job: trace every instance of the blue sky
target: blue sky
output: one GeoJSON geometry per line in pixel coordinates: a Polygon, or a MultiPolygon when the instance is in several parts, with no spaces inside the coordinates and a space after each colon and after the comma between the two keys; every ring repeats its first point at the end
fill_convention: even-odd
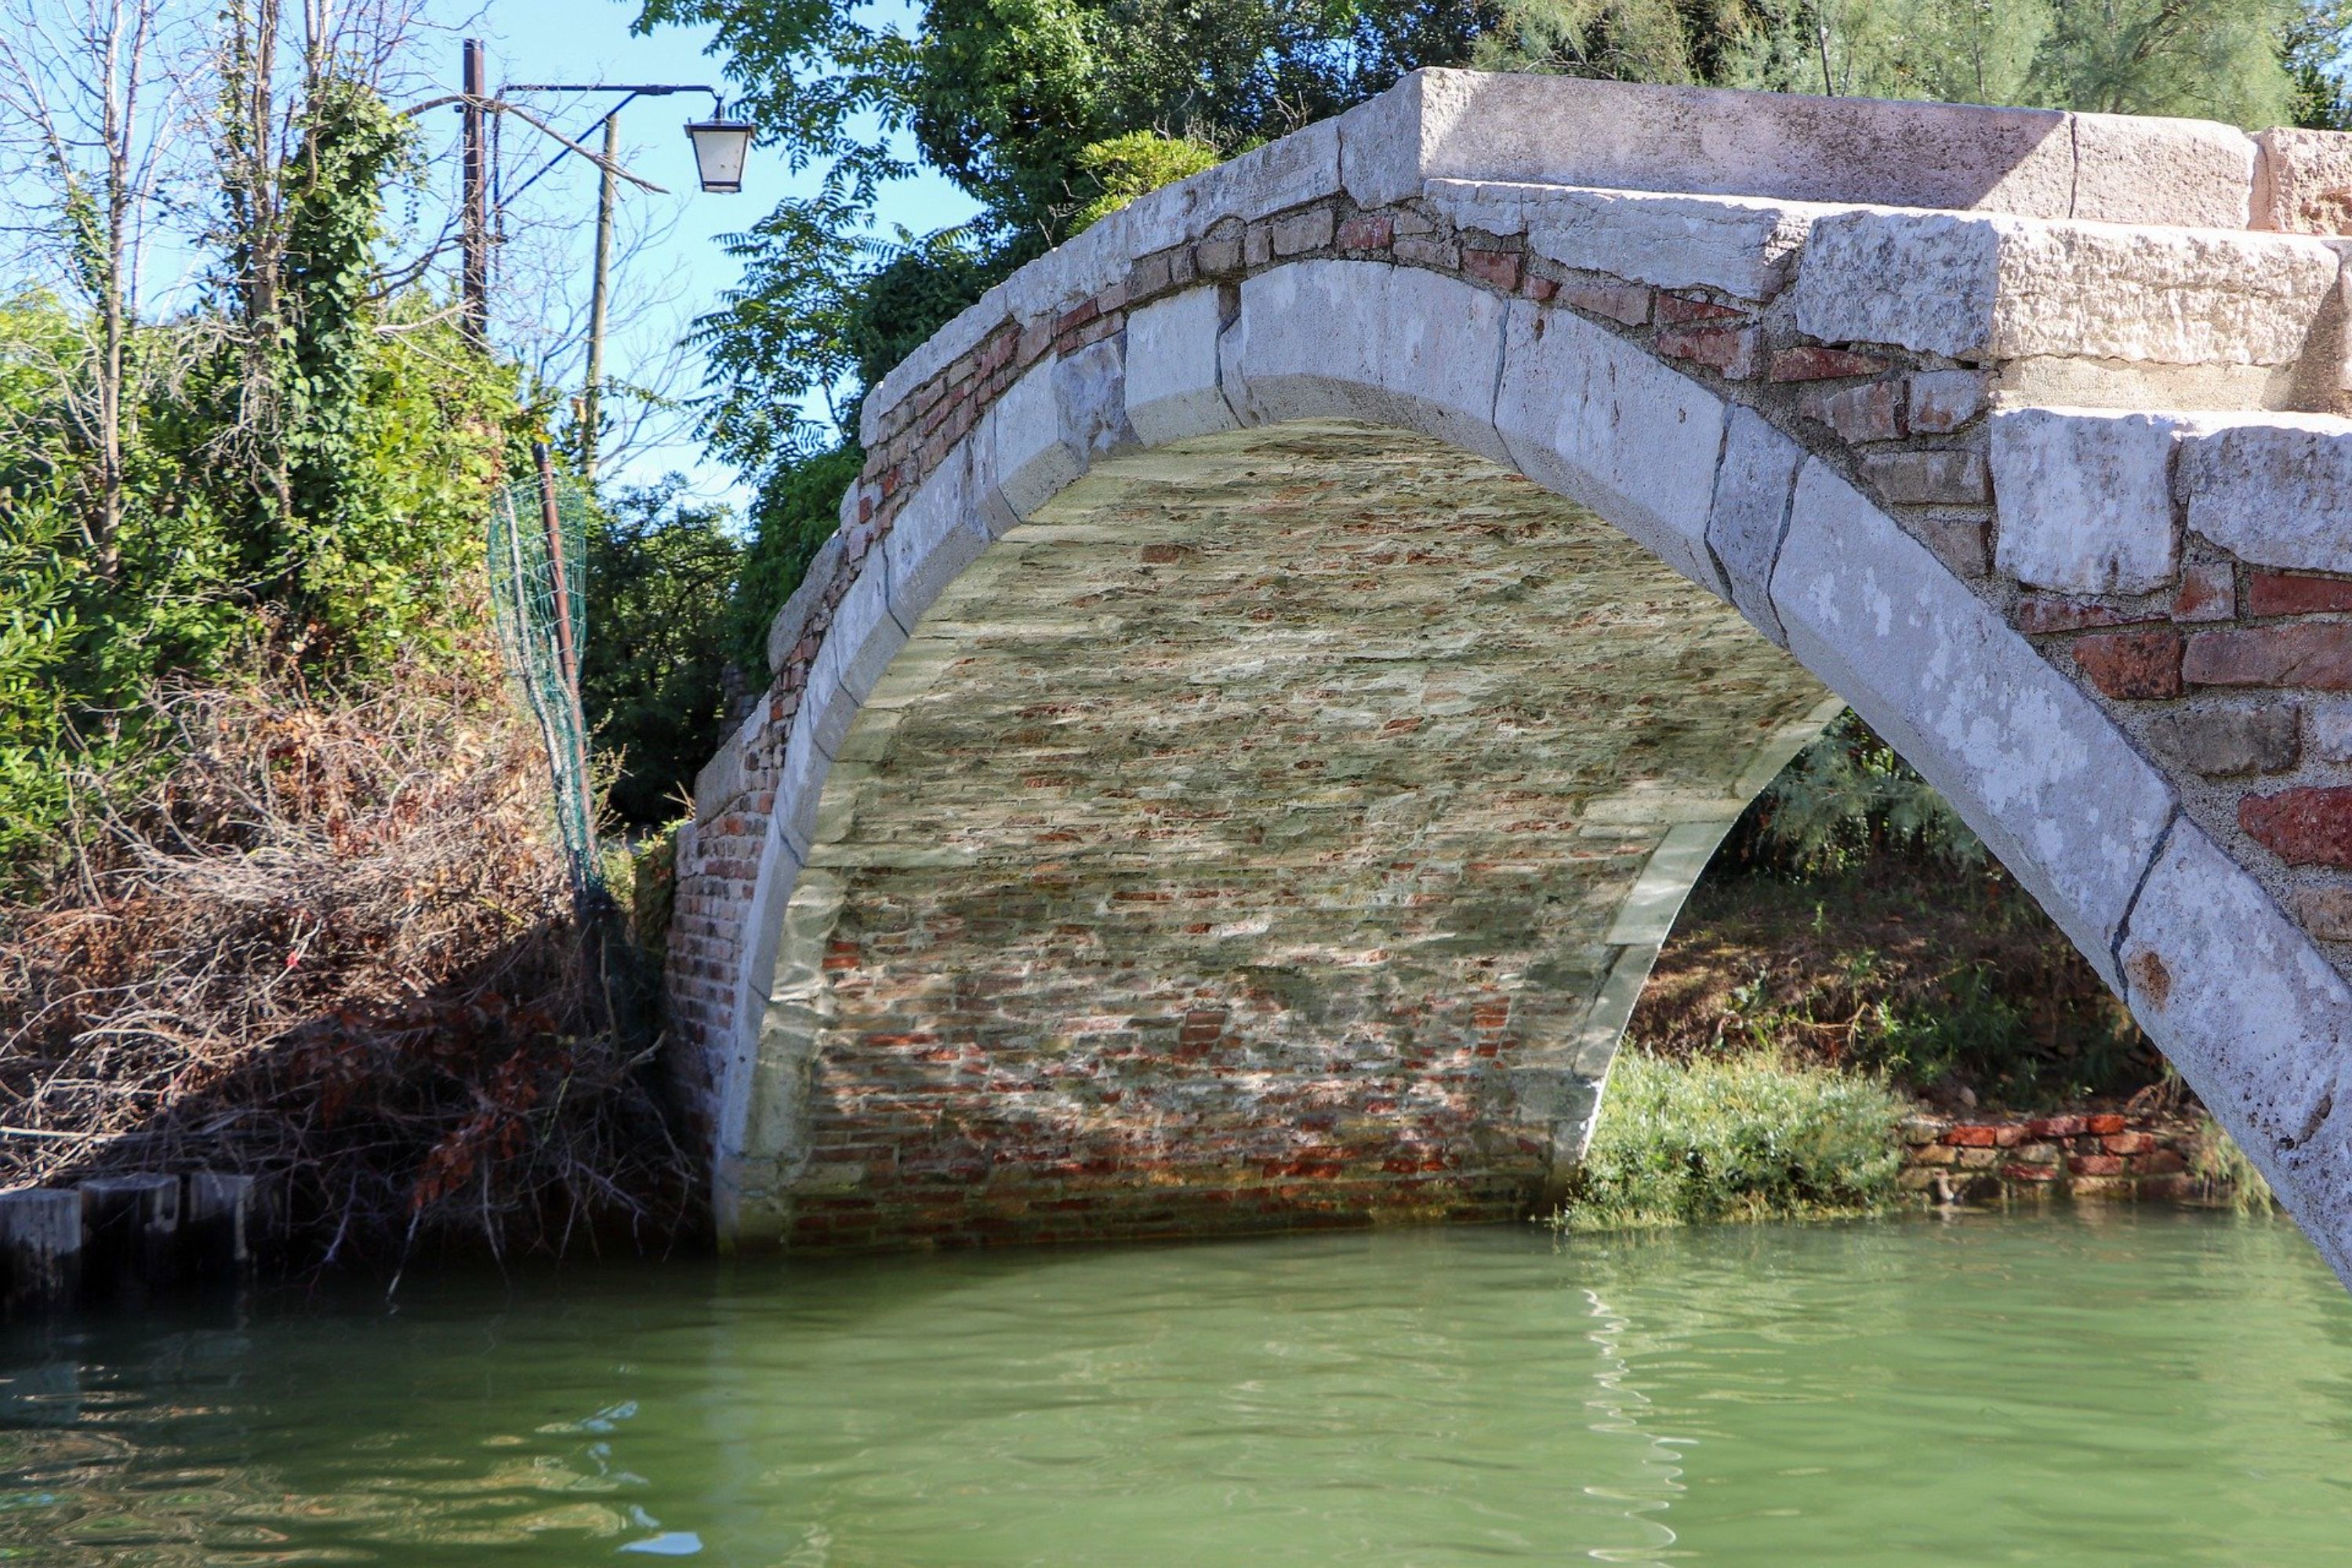
{"type": "MultiPolygon", "coordinates": [[[[694,315],[711,308],[737,276],[737,265],[723,250],[724,237],[755,222],[782,196],[813,188],[813,174],[789,175],[781,153],[755,149],[740,195],[704,195],[696,191],[691,152],[680,127],[706,111],[708,100],[682,96],[634,102],[623,117],[627,166],[674,193],[656,197],[624,187],[625,222],[656,228],[615,289],[624,302],[636,305],[642,319],[608,349],[607,374],[624,380],[646,380],[694,315]]],[[[602,0],[491,0],[479,29],[490,54],[490,80],[722,82],[719,61],[703,55],[713,30],[665,27],[644,38],[630,35],[637,6],[602,0]]],[[[595,198],[594,170],[583,160],[569,159],[530,194],[555,224],[541,233],[541,253],[515,258],[513,273],[574,279],[583,300],[593,246],[589,224],[595,198]]],[[[643,482],[672,468],[686,472],[698,493],[741,501],[732,472],[706,462],[699,446],[680,430],[631,458],[617,478],[643,482]]],[[[971,203],[940,176],[928,173],[889,192],[881,216],[919,232],[961,221],[975,210],[971,203]]],[[[563,112],[551,121],[572,135],[595,121],[593,100],[550,100],[563,112]]],[[[529,137],[508,128],[505,157],[510,172],[525,166],[520,149],[529,137]]],[[[909,20],[912,7],[899,0],[874,6],[877,20],[909,20]]],[[[698,359],[671,376],[687,392],[699,384],[698,359]]],[[[530,288],[530,279],[517,276],[518,295],[530,288]]],[[[453,84],[458,68],[453,54],[447,71],[453,84]]]]}

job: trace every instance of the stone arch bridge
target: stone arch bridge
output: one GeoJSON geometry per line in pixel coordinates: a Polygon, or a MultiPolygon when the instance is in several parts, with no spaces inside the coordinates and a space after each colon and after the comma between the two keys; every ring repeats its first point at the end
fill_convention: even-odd
{"type": "Polygon", "coordinates": [[[703,774],[680,846],[669,976],[676,1071],[707,1136],[721,1237],[744,1247],[1104,1237],[1525,1212],[1580,1156],[1621,1028],[1685,894],[1740,808],[1845,700],[1940,787],[2101,972],[2345,1274],[2352,1255],[2352,426],[2344,408],[2352,139],[2174,121],[1759,95],[1425,70],[1375,100],[1133,204],[996,287],[874,388],[864,408],[865,472],[768,647],[774,684],[703,774]]]}

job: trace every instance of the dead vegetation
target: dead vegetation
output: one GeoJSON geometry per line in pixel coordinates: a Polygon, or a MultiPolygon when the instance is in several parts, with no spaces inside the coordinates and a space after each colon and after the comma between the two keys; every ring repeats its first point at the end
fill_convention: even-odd
{"type": "Polygon", "coordinates": [[[70,868],[40,900],[0,908],[0,1185],[65,1183],[99,1172],[235,1168],[273,1179],[297,1258],[320,1263],[434,1244],[478,1243],[501,1255],[629,1235],[656,1246],[680,1233],[692,1188],[646,1082],[651,1038],[633,1023],[647,995],[627,943],[577,918],[553,831],[543,756],[489,656],[413,661],[358,697],[317,696],[289,678],[157,696],[145,717],[152,743],[142,769],[78,779],[70,868]]]}

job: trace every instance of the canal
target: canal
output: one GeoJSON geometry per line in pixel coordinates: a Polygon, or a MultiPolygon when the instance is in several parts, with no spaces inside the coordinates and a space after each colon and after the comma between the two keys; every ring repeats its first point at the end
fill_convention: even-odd
{"type": "Polygon", "coordinates": [[[1028,1251],[817,1263],[623,1265],[409,1284],[389,1306],[377,1293],[293,1296],[10,1339],[0,1389],[0,1560],[72,1568],[159,1564],[572,1564],[674,1556],[735,1568],[917,1564],[1986,1563],[2336,1564],[2352,1543],[2352,1302],[2285,1222],[2087,1205],[2040,1215],[1699,1230],[1565,1241],[1520,1226],[1381,1232],[1137,1249],[1028,1251]]]}

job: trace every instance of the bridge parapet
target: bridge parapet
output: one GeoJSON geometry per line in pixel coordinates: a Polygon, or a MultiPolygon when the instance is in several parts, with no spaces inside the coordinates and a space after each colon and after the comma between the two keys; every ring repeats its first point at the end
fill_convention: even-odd
{"type": "Polygon", "coordinates": [[[2347,139],[2165,121],[1420,72],[1372,103],[1140,201],[1003,283],[876,387],[864,411],[867,468],[843,502],[843,526],[775,624],[771,691],[704,776],[681,853],[671,988],[682,1070],[710,1121],[724,1224],[772,1226],[810,1153],[789,1132],[791,1094],[759,1092],[771,1005],[823,961],[790,932],[796,872],[828,836],[826,781],[877,690],[953,657],[917,635],[927,609],[971,563],[1091,470],[1113,471],[1138,451],[1249,428],[1342,417],[1437,437],[1589,507],[1821,675],[1942,787],[2123,995],[2343,1267],[2352,1164],[2335,1111],[2352,945],[2352,477],[2341,241],[2326,234],[2352,182],[2347,139]]]}

